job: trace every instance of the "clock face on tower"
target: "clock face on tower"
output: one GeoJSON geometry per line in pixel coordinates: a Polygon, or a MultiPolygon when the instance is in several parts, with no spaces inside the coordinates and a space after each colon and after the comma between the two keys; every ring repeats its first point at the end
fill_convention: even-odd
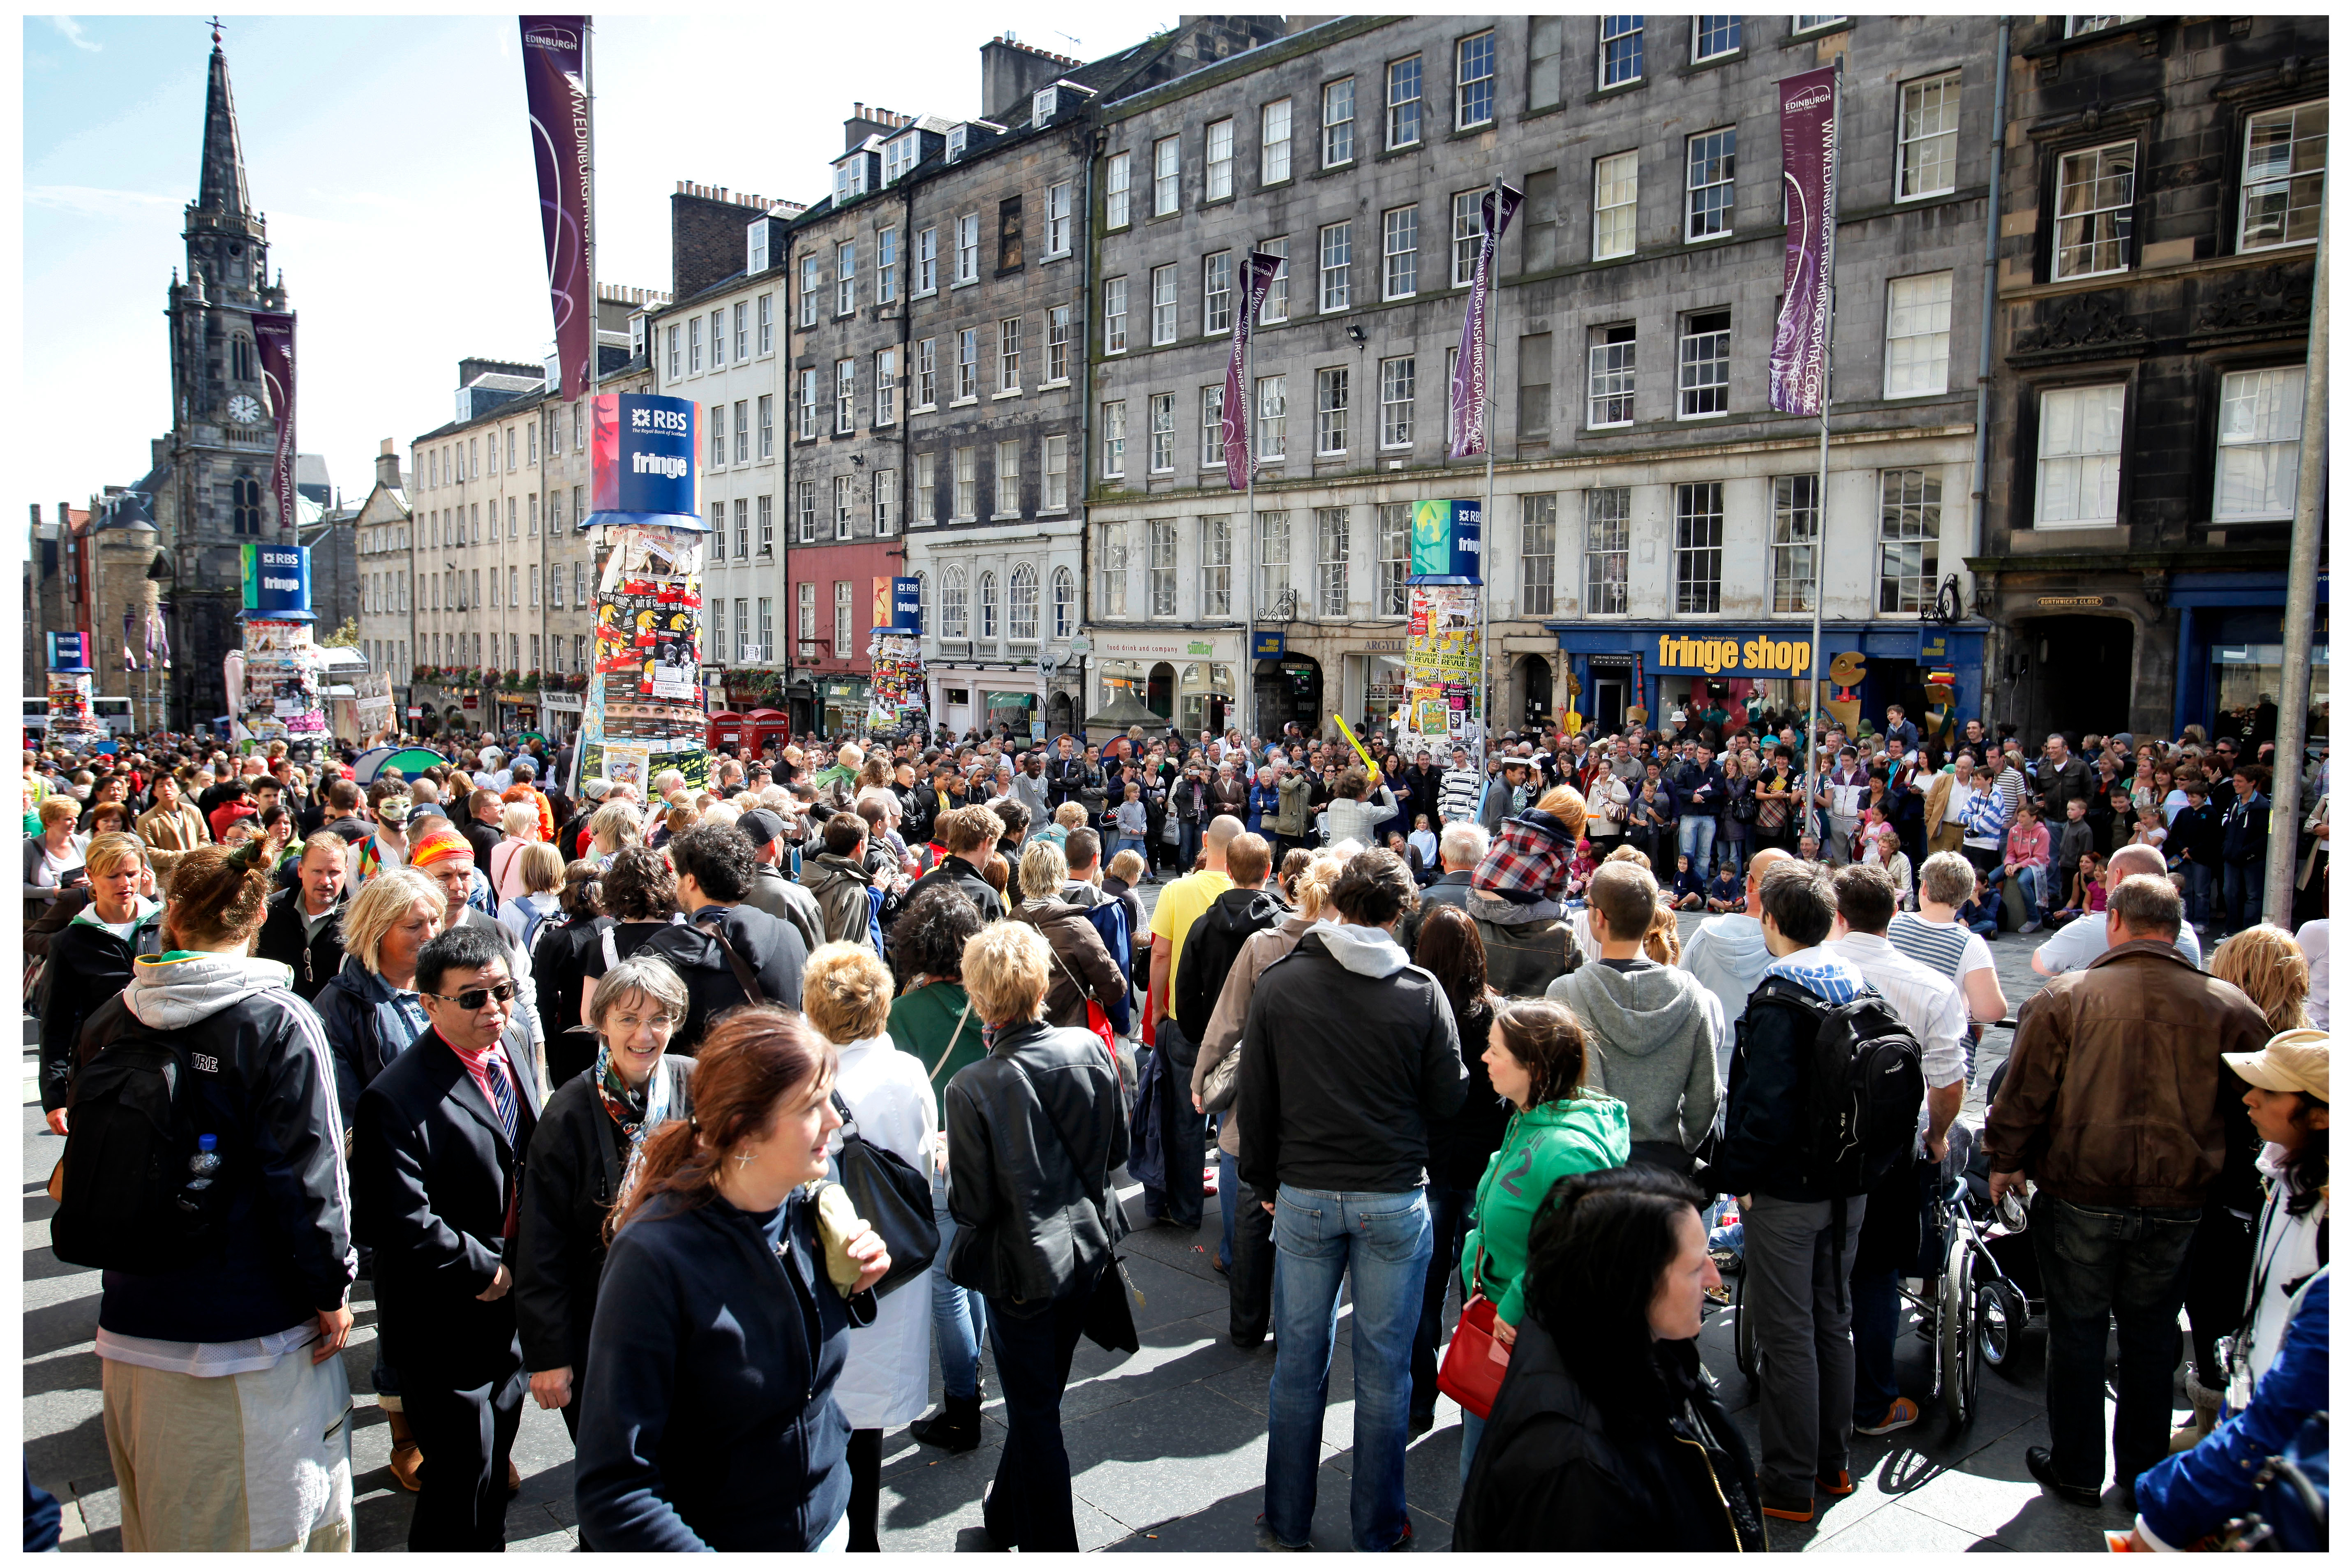
{"type": "Polygon", "coordinates": [[[227,413],[231,420],[239,425],[252,426],[262,418],[263,410],[258,401],[250,395],[239,394],[233,396],[227,404],[227,413]]]}

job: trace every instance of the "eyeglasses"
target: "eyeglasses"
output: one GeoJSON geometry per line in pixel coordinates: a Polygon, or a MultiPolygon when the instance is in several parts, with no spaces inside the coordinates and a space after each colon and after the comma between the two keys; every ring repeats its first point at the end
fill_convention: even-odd
{"type": "Polygon", "coordinates": [[[462,1010],[471,1012],[480,1011],[492,997],[502,1004],[512,1001],[516,994],[516,984],[510,981],[494,986],[469,988],[452,996],[437,994],[425,994],[436,999],[452,1002],[462,1010]]]}

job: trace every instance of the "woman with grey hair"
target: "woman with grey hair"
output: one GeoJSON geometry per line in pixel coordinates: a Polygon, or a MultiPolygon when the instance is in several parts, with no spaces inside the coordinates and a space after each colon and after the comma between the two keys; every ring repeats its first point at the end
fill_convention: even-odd
{"type": "Polygon", "coordinates": [[[550,1099],[530,1141],[522,1180],[513,1272],[517,1322],[532,1394],[541,1409],[560,1409],[576,1441],[591,1322],[607,1248],[605,1217],[625,1185],[635,1152],[664,1122],[690,1117],[692,1058],[666,1055],[669,1038],[686,1016],[689,997],[682,978],[661,958],[641,953],[624,960],[605,973],[587,1005],[586,1026],[599,1041],[593,1067],[562,1084],[550,1099]]]}

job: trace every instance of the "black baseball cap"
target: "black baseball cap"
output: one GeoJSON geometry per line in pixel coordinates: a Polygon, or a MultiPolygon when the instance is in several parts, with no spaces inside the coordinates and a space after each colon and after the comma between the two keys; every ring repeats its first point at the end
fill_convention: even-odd
{"type": "Polygon", "coordinates": [[[738,828],[756,847],[782,839],[786,837],[786,827],[781,817],[772,810],[762,807],[744,813],[738,820],[738,828]]]}

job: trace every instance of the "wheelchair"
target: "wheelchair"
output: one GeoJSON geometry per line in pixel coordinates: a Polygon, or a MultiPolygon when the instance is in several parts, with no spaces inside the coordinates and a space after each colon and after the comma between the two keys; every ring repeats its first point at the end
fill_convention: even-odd
{"type": "MultiPolygon", "coordinates": [[[[1968,1173],[1976,1151],[1975,1130],[1957,1121],[1950,1130],[1947,1156],[1938,1170],[1933,1196],[1923,1217],[1917,1290],[1898,1284],[1899,1300],[1916,1314],[1920,1333],[1936,1347],[1935,1373],[1927,1404],[1940,1405],[1954,1430],[1967,1426],[1977,1415],[1979,1363],[2003,1366],[2011,1344],[2007,1300],[1997,1297],[1990,1301],[1999,1332],[2000,1358],[1985,1354],[1987,1289],[1998,1290],[2004,1275],[1988,1249],[1985,1230],[1971,1207],[1968,1173]]],[[[1761,1375],[1754,1317],[1745,1306],[1745,1286],[1752,1271],[1744,1267],[1737,1277],[1733,1301],[1736,1363],[1753,1388],[1761,1375]]]]}

